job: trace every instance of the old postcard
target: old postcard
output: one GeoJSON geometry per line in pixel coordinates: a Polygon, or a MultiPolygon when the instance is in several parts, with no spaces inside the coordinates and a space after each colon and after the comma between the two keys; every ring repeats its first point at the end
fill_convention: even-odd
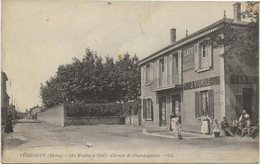
{"type": "Polygon", "coordinates": [[[69,0],[2,0],[1,77],[1,145],[2,163],[259,163],[259,9],[258,2],[192,1],[105,1],[69,0]]]}

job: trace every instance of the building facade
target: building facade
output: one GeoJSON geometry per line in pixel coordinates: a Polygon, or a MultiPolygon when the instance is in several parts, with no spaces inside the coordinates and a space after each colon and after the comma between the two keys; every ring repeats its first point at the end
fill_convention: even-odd
{"type": "Polygon", "coordinates": [[[182,126],[184,130],[198,132],[200,131],[201,122],[200,117],[206,112],[210,117],[220,120],[225,116],[231,122],[241,115],[243,109],[247,110],[255,123],[258,123],[258,93],[259,89],[258,74],[258,66],[247,65],[235,58],[229,59],[221,57],[227,47],[215,48],[207,42],[210,34],[218,30],[224,24],[228,23],[235,27],[242,27],[248,24],[241,21],[240,11],[240,2],[234,5],[234,19],[224,18],[176,42],[176,29],[171,29],[171,45],[168,46],[156,52],[140,61],[139,64],[141,68],[141,86],[142,108],[142,124],[148,126],[156,126],[169,128],[170,124],[170,114],[179,114],[182,126]]]}
{"type": "Polygon", "coordinates": [[[37,105],[38,106],[34,106],[34,107],[30,109],[30,114],[29,118],[37,119],[37,113],[41,112],[43,108],[37,105]]]}
{"type": "Polygon", "coordinates": [[[8,80],[7,76],[5,72],[1,71],[1,121],[2,119],[1,123],[4,124],[5,124],[7,117],[8,113],[8,109],[9,101],[10,98],[7,93],[6,85],[6,81],[8,81],[8,80]]]}

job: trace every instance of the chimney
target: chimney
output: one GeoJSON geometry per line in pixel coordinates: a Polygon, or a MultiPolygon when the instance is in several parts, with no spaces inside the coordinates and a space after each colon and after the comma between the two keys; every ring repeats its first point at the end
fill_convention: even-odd
{"type": "Polygon", "coordinates": [[[241,21],[241,3],[238,2],[234,4],[233,5],[234,19],[234,21],[241,21]]]}
{"type": "Polygon", "coordinates": [[[176,30],[177,29],[174,28],[170,29],[171,40],[171,44],[175,43],[176,41],[176,30]]]}

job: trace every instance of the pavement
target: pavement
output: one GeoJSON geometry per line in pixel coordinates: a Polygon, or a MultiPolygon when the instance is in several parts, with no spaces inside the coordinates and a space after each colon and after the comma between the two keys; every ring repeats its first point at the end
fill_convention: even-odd
{"type": "Polygon", "coordinates": [[[80,125],[61,127],[51,126],[45,123],[35,120],[23,119],[14,122],[14,133],[8,134],[2,132],[2,162],[9,162],[32,163],[42,162],[49,163],[60,162],[81,163],[108,162],[112,163],[123,162],[145,162],[176,163],[185,162],[189,163],[202,162],[206,163],[213,162],[221,162],[226,163],[231,162],[235,163],[258,162],[259,148],[259,137],[254,139],[250,138],[231,137],[213,138],[212,136],[185,132],[182,133],[184,140],[179,140],[175,139],[173,133],[168,131],[162,130],[156,131],[140,126],[114,125],[94,125],[96,126],[80,125]]]}

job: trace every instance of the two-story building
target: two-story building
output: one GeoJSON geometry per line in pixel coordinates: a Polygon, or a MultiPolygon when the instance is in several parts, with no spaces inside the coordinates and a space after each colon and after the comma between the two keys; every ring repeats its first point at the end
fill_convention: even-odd
{"type": "Polygon", "coordinates": [[[255,123],[258,122],[258,93],[259,89],[258,78],[258,66],[247,65],[233,57],[229,59],[221,57],[224,52],[226,47],[219,48],[215,48],[207,42],[208,36],[212,33],[216,32],[221,26],[228,23],[235,27],[242,27],[247,25],[247,22],[241,21],[241,7],[240,3],[234,3],[234,19],[224,18],[192,34],[188,35],[182,39],[176,41],[176,29],[171,29],[171,44],[164,48],[146,57],[139,62],[141,69],[141,87],[142,109],[142,124],[146,126],[156,126],[169,128],[171,113],[180,114],[181,123],[184,130],[190,131],[199,132],[201,124],[200,117],[206,112],[213,118],[220,120],[225,116],[230,123],[240,115],[245,108],[255,123]]]}

